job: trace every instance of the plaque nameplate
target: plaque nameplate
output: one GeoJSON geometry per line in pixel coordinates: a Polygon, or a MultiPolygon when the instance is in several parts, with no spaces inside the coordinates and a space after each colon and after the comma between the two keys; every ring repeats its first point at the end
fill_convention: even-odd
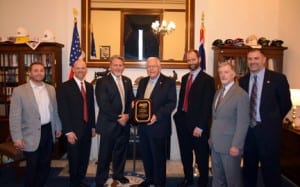
{"type": "Polygon", "coordinates": [[[136,99],[134,102],[134,121],[137,123],[146,123],[150,122],[152,115],[152,103],[150,99],[136,99]]]}

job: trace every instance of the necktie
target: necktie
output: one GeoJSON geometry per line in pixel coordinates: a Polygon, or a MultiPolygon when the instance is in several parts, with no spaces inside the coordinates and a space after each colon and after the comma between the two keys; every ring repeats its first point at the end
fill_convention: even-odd
{"type": "Polygon", "coordinates": [[[121,97],[122,107],[122,113],[124,113],[125,107],[125,102],[124,89],[123,89],[121,81],[121,77],[117,77],[117,84],[119,92],[121,97]]]}
{"type": "Polygon", "coordinates": [[[217,109],[223,99],[225,91],[225,88],[222,88],[219,94],[218,99],[216,104],[215,109],[217,109]]]}
{"type": "Polygon", "coordinates": [[[253,78],[254,79],[253,82],[250,98],[250,127],[252,127],[256,126],[256,115],[257,99],[257,75],[254,75],[253,78]]]}
{"type": "Polygon", "coordinates": [[[153,84],[152,80],[149,80],[144,94],[144,98],[150,98],[151,93],[153,88],[153,84]]]}
{"type": "Polygon", "coordinates": [[[88,110],[87,101],[86,94],[83,84],[83,82],[81,82],[81,92],[83,99],[83,113],[84,121],[87,122],[88,122],[88,110]]]}
{"type": "Polygon", "coordinates": [[[190,89],[193,82],[193,74],[190,74],[189,79],[186,86],[184,98],[183,107],[183,111],[187,112],[188,110],[188,101],[190,89]]]}

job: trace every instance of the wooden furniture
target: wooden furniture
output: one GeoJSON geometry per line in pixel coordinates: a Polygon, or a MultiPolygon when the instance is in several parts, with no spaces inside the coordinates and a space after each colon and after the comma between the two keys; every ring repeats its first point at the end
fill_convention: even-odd
{"type": "MultiPolygon", "coordinates": [[[[32,49],[26,44],[0,43],[0,89],[0,112],[1,126],[6,124],[3,121],[7,120],[8,123],[10,100],[14,87],[15,87],[27,82],[29,79],[28,73],[30,64],[34,62],[41,62],[44,64],[46,72],[45,81],[46,82],[56,87],[60,85],[62,81],[62,49],[64,45],[57,43],[40,43],[36,49],[32,49]]],[[[60,150],[62,145],[59,141],[55,146],[54,153],[56,153],[55,157],[61,156],[60,150]]]]}
{"type": "Polygon", "coordinates": [[[282,135],[281,156],[281,163],[282,173],[296,184],[300,186],[300,177],[299,179],[300,173],[300,131],[297,131],[289,126],[283,126],[282,129],[282,135]]]}
{"type": "MultiPolygon", "coordinates": [[[[247,46],[227,46],[223,45],[225,46],[212,47],[212,48],[214,52],[214,75],[216,79],[215,84],[216,84],[216,88],[220,87],[221,83],[218,74],[218,63],[226,61],[230,61],[234,64],[236,68],[237,78],[238,78],[244,75],[248,72],[247,61],[247,55],[248,51],[252,49],[251,47],[247,46]]],[[[265,46],[261,48],[263,49],[262,50],[265,54],[267,58],[267,68],[278,72],[282,72],[283,68],[283,60],[284,50],[288,49],[286,48],[288,47],[281,47],[265,46]]]]}

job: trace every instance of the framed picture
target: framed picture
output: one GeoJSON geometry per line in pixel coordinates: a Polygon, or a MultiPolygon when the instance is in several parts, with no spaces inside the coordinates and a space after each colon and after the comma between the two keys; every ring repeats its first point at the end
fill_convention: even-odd
{"type": "Polygon", "coordinates": [[[100,60],[106,61],[109,60],[110,56],[110,46],[100,46],[100,60]]]}

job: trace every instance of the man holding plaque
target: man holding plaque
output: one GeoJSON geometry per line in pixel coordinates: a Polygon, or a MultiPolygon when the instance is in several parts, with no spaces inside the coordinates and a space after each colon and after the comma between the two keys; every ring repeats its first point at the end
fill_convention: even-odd
{"type": "Polygon", "coordinates": [[[130,79],[122,75],[125,68],[123,56],[113,55],[110,60],[110,74],[98,80],[96,84],[95,94],[99,109],[99,113],[96,128],[96,132],[101,135],[99,155],[98,158],[98,164],[96,176],[96,187],[103,187],[109,175],[109,165],[112,160],[113,171],[112,178],[117,181],[123,184],[129,183],[129,180],[124,175],[124,170],[130,133],[130,126],[128,122],[131,112],[132,112],[131,103],[134,97],[133,92],[132,83],[130,79]]]}
{"type": "Polygon", "coordinates": [[[200,172],[200,178],[199,176],[198,186],[202,187],[206,187],[208,182],[208,170],[209,148],[208,143],[209,127],[209,123],[212,113],[211,109],[215,90],[214,85],[214,79],[203,71],[200,66],[201,59],[197,50],[189,50],[186,55],[188,64],[190,71],[182,77],[178,106],[176,114],[174,116],[176,126],[181,157],[184,173],[184,180],[177,187],[184,187],[192,185],[194,183],[193,178],[193,151],[195,154],[195,161],[200,172]]]}
{"type": "MultiPolygon", "coordinates": [[[[136,121],[138,122],[141,151],[146,178],[139,186],[143,187],[147,187],[150,185],[155,185],[155,187],[164,187],[166,182],[166,156],[167,152],[166,147],[167,138],[169,138],[171,133],[171,114],[176,105],[176,85],[174,80],[160,73],[161,68],[160,61],[157,57],[149,57],[147,60],[147,71],[148,77],[141,79],[137,90],[136,101],[142,104],[138,106],[145,107],[149,100],[151,102],[149,111],[150,119],[149,121],[139,123],[139,117],[135,116],[136,121]]],[[[135,115],[139,109],[143,114],[141,118],[142,122],[147,117],[144,109],[138,108],[136,104],[135,109],[135,115]]]]}

